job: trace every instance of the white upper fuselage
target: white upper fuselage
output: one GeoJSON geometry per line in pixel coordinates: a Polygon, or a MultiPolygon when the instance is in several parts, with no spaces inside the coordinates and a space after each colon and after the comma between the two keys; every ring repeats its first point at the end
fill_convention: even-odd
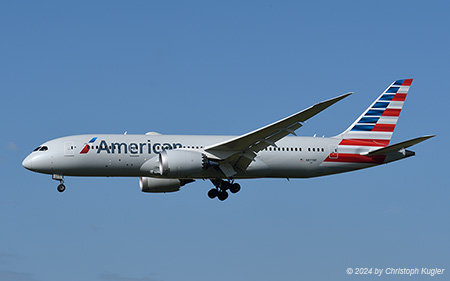
{"type": "MultiPolygon", "coordinates": [[[[24,161],[24,166],[37,172],[73,176],[129,176],[133,177],[146,176],[160,177],[158,173],[150,173],[146,170],[141,169],[141,165],[154,158],[156,162],[159,154],[162,150],[183,149],[202,151],[207,146],[234,138],[234,136],[202,136],[180,135],[79,135],[55,139],[42,144],[41,147],[47,147],[46,151],[34,151],[24,161]],[[93,143],[88,142],[96,137],[93,143]]],[[[341,139],[335,138],[311,137],[285,137],[276,143],[276,146],[270,146],[258,153],[245,172],[236,174],[233,178],[256,178],[263,177],[286,178],[303,178],[319,176],[363,168],[374,165],[374,163],[339,163],[325,160],[339,159],[339,153],[352,154],[358,154],[369,151],[369,147],[340,147],[337,154],[336,150],[341,139]]],[[[223,174],[215,169],[200,175],[192,175],[188,178],[224,178],[223,174]]]]}

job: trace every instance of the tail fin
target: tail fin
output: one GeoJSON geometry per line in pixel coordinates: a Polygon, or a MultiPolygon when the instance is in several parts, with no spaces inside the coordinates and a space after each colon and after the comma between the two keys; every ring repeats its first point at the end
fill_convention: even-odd
{"type": "Polygon", "coordinates": [[[341,145],[350,145],[383,146],[388,146],[397,122],[407,94],[413,80],[414,79],[404,79],[393,82],[365,111],[353,124],[342,133],[335,137],[342,138],[341,145]]]}

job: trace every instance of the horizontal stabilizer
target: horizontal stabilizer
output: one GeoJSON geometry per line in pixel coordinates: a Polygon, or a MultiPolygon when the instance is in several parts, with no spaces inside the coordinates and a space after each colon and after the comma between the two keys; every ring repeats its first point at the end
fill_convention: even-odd
{"type": "Polygon", "coordinates": [[[366,153],[362,153],[361,155],[368,156],[385,155],[391,152],[395,152],[409,147],[424,141],[431,138],[435,136],[436,135],[431,135],[427,136],[424,136],[409,140],[395,144],[391,145],[378,149],[366,153]]]}

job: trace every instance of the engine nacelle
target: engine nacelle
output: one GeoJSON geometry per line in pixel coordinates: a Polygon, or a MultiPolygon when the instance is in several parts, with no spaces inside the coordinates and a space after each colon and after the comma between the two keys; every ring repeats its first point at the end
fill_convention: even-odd
{"type": "Polygon", "coordinates": [[[140,188],[142,192],[156,193],[160,193],[173,192],[179,191],[180,187],[190,182],[192,182],[195,180],[189,180],[169,179],[165,179],[146,177],[140,177],[139,180],[140,188]]]}
{"type": "Polygon", "coordinates": [[[159,155],[159,171],[162,176],[173,177],[186,177],[188,178],[198,174],[207,169],[210,165],[206,155],[198,151],[182,150],[177,149],[175,150],[166,150],[162,151],[159,155]]]}

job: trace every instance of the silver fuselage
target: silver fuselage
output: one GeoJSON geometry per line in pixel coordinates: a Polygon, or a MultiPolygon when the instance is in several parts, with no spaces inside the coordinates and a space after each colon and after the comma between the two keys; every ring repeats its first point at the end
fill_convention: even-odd
{"type": "MultiPolygon", "coordinates": [[[[67,176],[97,176],[120,177],[163,177],[157,172],[151,172],[147,169],[143,169],[144,163],[154,162],[156,167],[159,153],[163,150],[180,149],[186,149],[202,151],[207,146],[234,138],[236,136],[203,136],[181,135],[79,135],[55,139],[42,144],[48,150],[32,152],[24,161],[23,165],[32,171],[48,174],[57,174],[67,176]],[[94,142],[88,143],[92,138],[96,138],[94,142]]],[[[369,147],[358,147],[339,146],[340,139],[336,138],[310,137],[285,137],[276,143],[276,146],[271,146],[259,152],[246,171],[240,171],[232,178],[306,178],[327,175],[365,168],[393,161],[395,157],[389,160],[384,158],[377,162],[347,161],[348,155],[357,155],[369,151],[369,147]]],[[[218,169],[209,169],[200,173],[190,175],[186,178],[199,179],[226,178],[218,169]]]]}

